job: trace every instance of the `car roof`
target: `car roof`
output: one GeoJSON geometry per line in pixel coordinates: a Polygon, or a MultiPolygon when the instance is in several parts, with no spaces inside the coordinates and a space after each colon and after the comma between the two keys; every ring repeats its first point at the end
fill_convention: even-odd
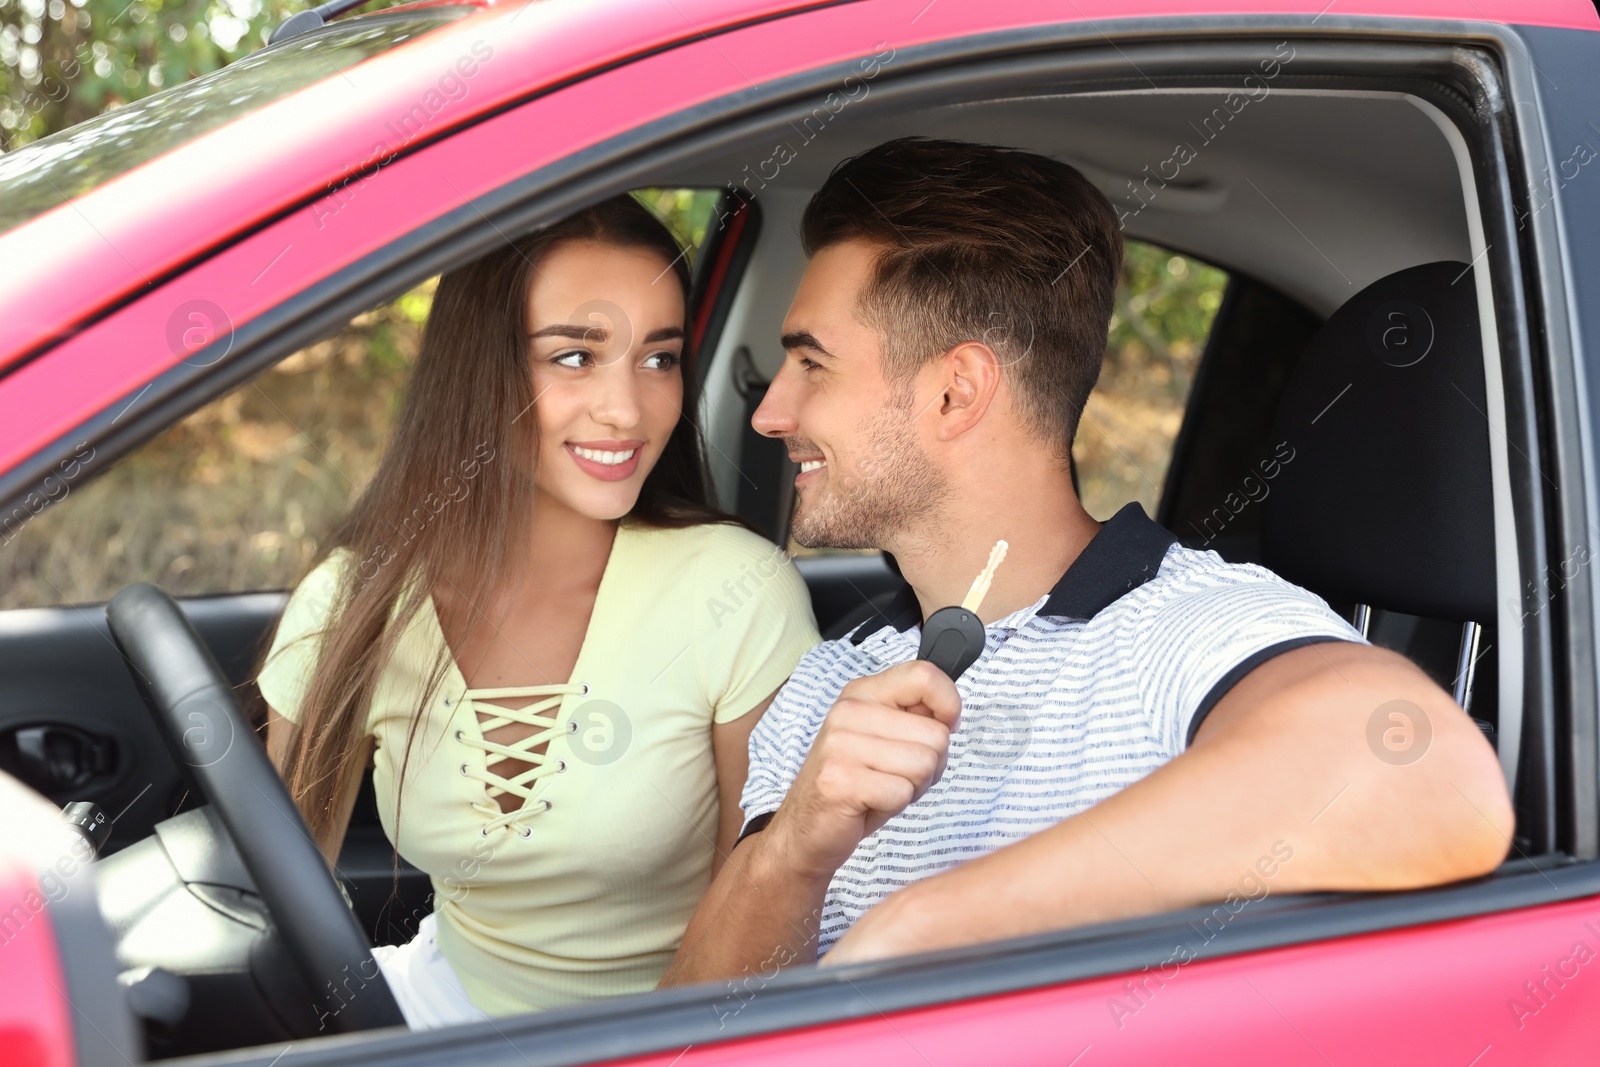
{"type": "MultiPolygon", "coordinates": [[[[110,308],[137,296],[195,260],[392,157],[484,116],[638,57],[745,25],[836,4],[831,0],[613,0],[537,0],[495,4],[284,97],[168,152],[0,236],[0,263],[27,265],[0,295],[0,371],[41,350],[110,308]],[[458,100],[441,98],[438,83],[464,56],[482,55],[490,53],[458,100]],[[395,121],[424,98],[441,104],[418,135],[396,137],[395,121]]],[[[996,0],[980,4],[933,0],[910,20],[900,48],[925,41],[1041,24],[1159,16],[1324,15],[1440,19],[1600,30],[1600,18],[1588,0],[1081,0],[1064,9],[1054,0],[996,0]]],[[[788,71],[746,71],[748,78],[770,79],[788,71]]],[[[467,200],[485,191],[465,186],[460,191],[467,200]]]]}

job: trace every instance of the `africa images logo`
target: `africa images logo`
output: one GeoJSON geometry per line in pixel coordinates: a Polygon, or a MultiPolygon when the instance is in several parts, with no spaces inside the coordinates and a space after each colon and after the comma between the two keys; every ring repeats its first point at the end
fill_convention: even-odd
{"type": "Polygon", "coordinates": [[[1397,766],[1409,765],[1421,759],[1430,746],[1432,734],[1431,721],[1421,707],[1407,700],[1397,699],[1378,706],[1369,717],[1367,728],[1367,739],[1370,750],[1383,762],[1397,766]]]}

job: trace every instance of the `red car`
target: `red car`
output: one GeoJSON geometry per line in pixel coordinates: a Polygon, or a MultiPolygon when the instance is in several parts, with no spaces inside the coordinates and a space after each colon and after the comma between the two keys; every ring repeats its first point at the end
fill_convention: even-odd
{"type": "MultiPolygon", "coordinates": [[[[179,421],[424,281],[522,231],[627,188],[700,189],[712,208],[695,264],[693,327],[705,385],[704,425],[726,503],[785,539],[787,458],[746,431],[803,258],[794,229],[807,197],[838,160],[906,132],[1016,145],[1073,161],[1117,202],[1127,235],[1227,272],[1167,460],[1156,518],[1190,544],[1278,567],[1441,678],[1495,742],[1516,803],[1517,836],[1501,869],[1477,881],[1397,894],[1239,894],[1192,910],[836,970],[800,968],[426,1033],[407,1032],[369,954],[394,877],[376,821],[357,815],[335,880],[327,872],[233,697],[286,595],[240,586],[182,600],[121,598],[110,609],[53,600],[0,613],[0,1060],[8,1065],[120,1064],[180,1055],[233,1064],[871,1063],[880,1065],[1173,1063],[1430,1064],[1586,1063],[1600,1057],[1600,584],[1590,563],[1600,530],[1599,377],[1584,342],[1600,330],[1600,16],[1582,0],[1051,0],[631,0],[480,4],[433,1],[336,21],[300,17],[276,43],[230,66],[0,158],[0,542],[11,540],[179,421]],[[1401,398],[1342,368],[1352,351],[1388,361],[1434,352],[1433,388],[1401,398]],[[1298,440],[1281,482],[1252,465],[1291,409],[1328,432],[1298,440]],[[113,837],[98,860],[56,808],[95,801],[113,837]],[[1337,546],[1320,572],[1302,561],[1307,538],[1337,546]],[[1453,311],[1437,322],[1417,305],[1429,285],[1453,311]]],[[[825,635],[893,587],[895,575],[876,555],[801,558],[825,635]]],[[[401,906],[426,907],[424,882],[407,868],[399,876],[401,906]]]]}

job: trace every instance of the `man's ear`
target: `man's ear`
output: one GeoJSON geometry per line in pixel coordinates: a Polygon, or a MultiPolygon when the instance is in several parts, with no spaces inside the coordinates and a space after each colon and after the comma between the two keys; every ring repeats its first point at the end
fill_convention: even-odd
{"type": "Polygon", "coordinates": [[[938,436],[939,440],[952,440],[976,426],[990,409],[1000,388],[1001,378],[1001,361],[992,348],[980,341],[964,341],[946,352],[938,363],[943,385],[937,408],[939,421],[938,436]]]}

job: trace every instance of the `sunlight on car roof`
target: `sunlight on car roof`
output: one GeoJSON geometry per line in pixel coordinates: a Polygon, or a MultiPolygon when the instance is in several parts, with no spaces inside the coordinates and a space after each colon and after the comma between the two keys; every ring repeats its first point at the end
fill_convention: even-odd
{"type": "Polygon", "coordinates": [[[0,156],[0,232],[5,232],[148,161],[252,111],[474,11],[465,4],[363,16],[257,51],[219,70],[126,105],[0,156]]]}

